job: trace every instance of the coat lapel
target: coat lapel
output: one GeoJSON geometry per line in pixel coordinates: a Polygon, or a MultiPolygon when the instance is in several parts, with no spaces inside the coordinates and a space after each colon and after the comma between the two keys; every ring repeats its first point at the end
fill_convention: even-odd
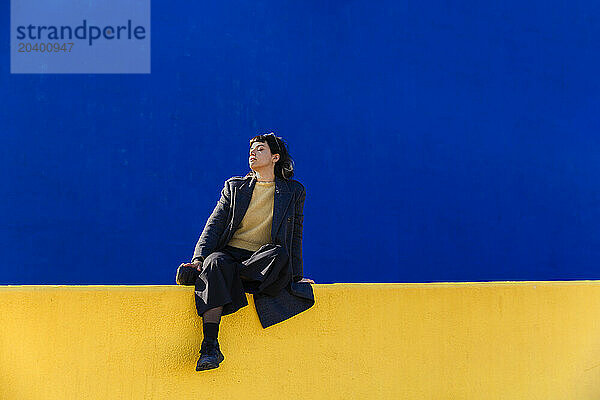
{"type": "MultiPolygon", "coordinates": [[[[289,186],[285,180],[276,176],[275,179],[275,187],[273,209],[273,214],[271,232],[271,239],[274,244],[279,229],[290,203],[293,193],[289,190],[289,186]]],[[[248,208],[256,182],[255,177],[248,177],[241,186],[234,187],[234,200],[233,227],[237,228],[241,222],[248,208]]]]}
{"type": "Polygon", "coordinates": [[[273,216],[271,234],[272,243],[274,243],[280,226],[284,218],[292,196],[292,192],[289,189],[287,182],[283,179],[276,176],[275,179],[275,190],[274,197],[273,216]]]}
{"type": "Polygon", "coordinates": [[[237,228],[241,222],[246,212],[249,205],[254,187],[256,181],[253,177],[245,180],[243,184],[238,187],[234,187],[234,198],[233,227],[237,228]]]}

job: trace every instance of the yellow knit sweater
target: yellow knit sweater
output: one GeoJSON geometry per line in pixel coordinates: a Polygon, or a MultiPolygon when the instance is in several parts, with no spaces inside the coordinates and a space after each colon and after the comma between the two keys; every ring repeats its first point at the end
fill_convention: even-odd
{"type": "Polygon", "coordinates": [[[275,182],[260,182],[256,181],[252,196],[247,210],[238,228],[231,239],[228,243],[230,246],[249,250],[253,252],[257,250],[264,244],[271,242],[271,232],[274,200],[275,182]]]}

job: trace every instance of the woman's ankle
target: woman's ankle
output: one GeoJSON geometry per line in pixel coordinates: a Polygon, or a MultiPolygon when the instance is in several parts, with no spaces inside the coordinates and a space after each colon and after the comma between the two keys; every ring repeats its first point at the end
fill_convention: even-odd
{"type": "Polygon", "coordinates": [[[219,323],[217,322],[204,322],[203,325],[203,331],[204,339],[208,339],[217,340],[219,327],[219,323]]]}

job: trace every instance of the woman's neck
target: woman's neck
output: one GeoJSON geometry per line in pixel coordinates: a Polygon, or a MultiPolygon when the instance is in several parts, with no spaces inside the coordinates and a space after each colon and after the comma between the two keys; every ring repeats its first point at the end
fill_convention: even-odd
{"type": "Polygon", "coordinates": [[[258,182],[271,182],[275,180],[275,178],[274,171],[255,171],[255,176],[258,182]]]}

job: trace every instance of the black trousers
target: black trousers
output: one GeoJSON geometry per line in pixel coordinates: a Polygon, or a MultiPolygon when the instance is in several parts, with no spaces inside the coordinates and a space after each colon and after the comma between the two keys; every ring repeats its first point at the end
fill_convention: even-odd
{"type": "Polygon", "coordinates": [[[198,315],[202,315],[206,311],[212,308],[223,306],[222,315],[230,314],[249,304],[245,293],[259,293],[274,296],[291,282],[292,274],[289,267],[287,250],[283,246],[269,243],[262,246],[255,252],[227,245],[222,249],[207,256],[203,263],[203,267],[195,283],[195,302],[198,315]]]}

